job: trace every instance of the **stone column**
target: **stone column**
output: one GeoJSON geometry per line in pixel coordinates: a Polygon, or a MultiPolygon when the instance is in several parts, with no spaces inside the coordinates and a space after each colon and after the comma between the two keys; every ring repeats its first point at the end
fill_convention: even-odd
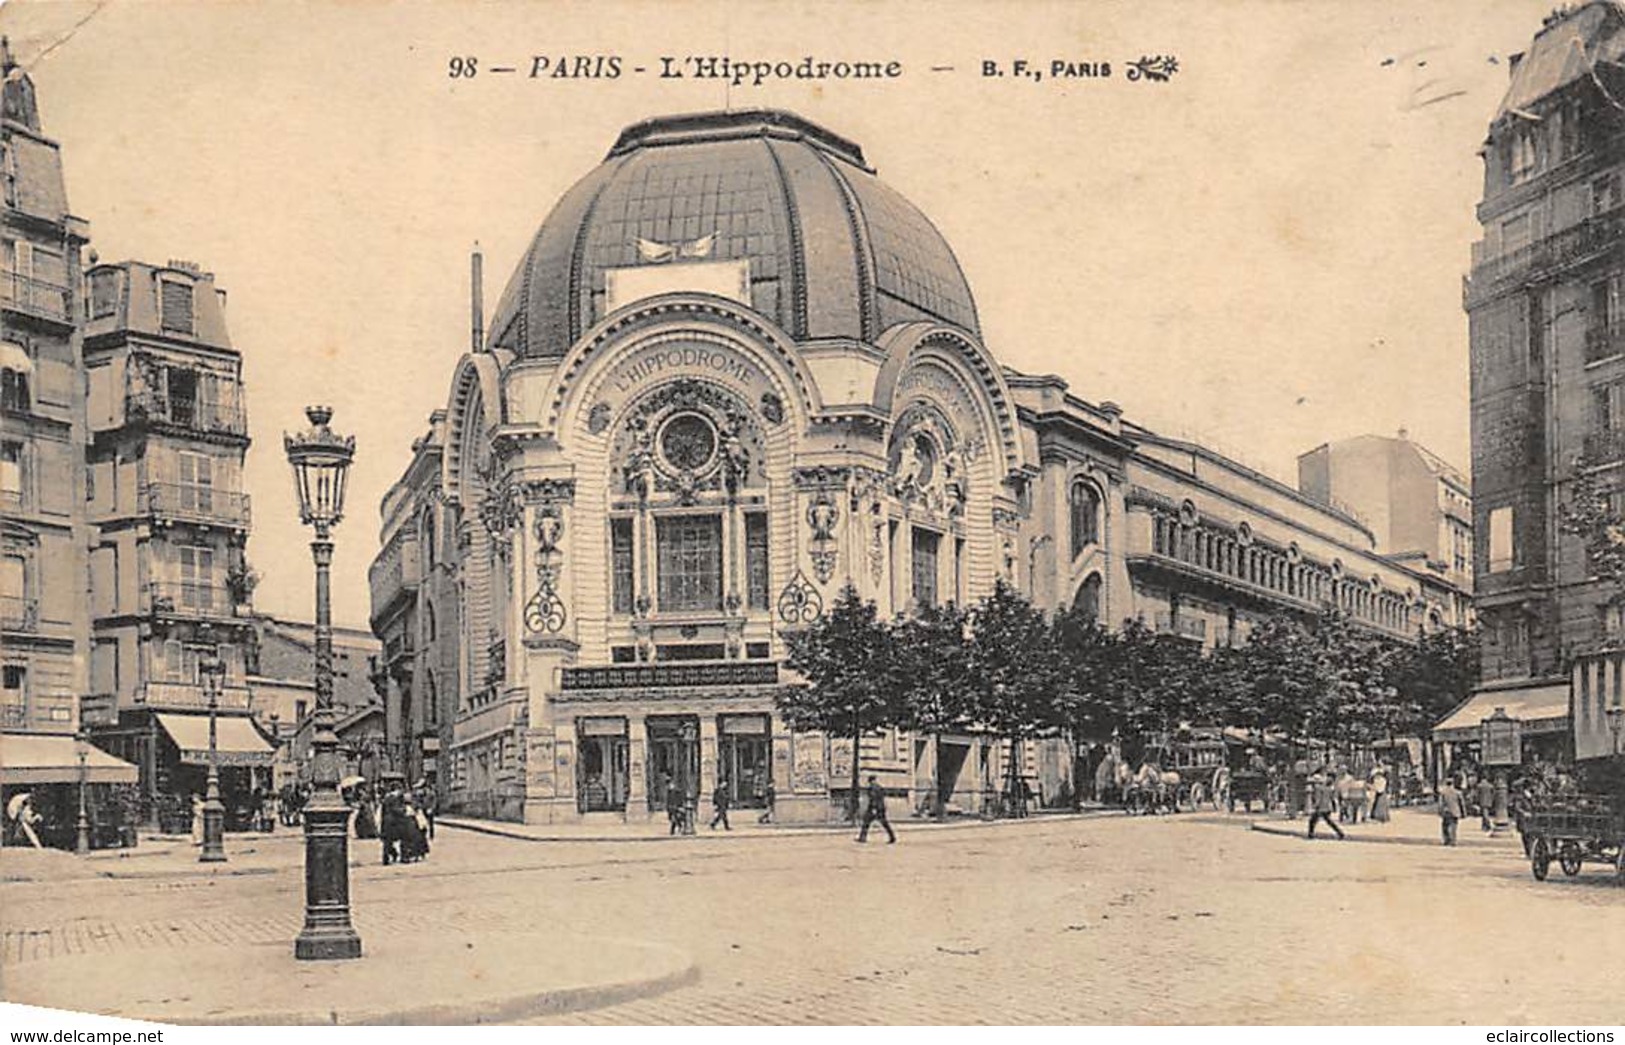
{"type": "Polygon", "coordinates": [[[702,805],[707,802],[717,783],[718,769],[718,747],[717,720],[715,714],[703,714],[699,717],[700,769],[700,791],[699,800],[702,805]]]}
{"type": "Polygon", "coordinates": [[[633,817],[641,818],[646,813],[649,783],[645,778],[646,768],[646,742],[647,728],[643,715],[630,715],[628,719],[628,791],[627,812],[629,819],[633,817]]]}

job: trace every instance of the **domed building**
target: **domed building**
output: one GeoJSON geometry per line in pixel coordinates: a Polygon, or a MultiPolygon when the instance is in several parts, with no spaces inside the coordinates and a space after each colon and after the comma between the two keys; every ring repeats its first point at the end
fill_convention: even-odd
{"type": "MultiPolygon", "coordinates": [[[[535,234],[484,331],[476,297],[476,337],[402,480],[384,499],[383,549],[373,564],[373,629],[383,639],[390,726],[409,774],[434,776],[449,809],[534,823],[659,816],[671,786],[705,799],[720,782],[744,808],[759,804],[772,783],[779,820],[823,820],[839,809],[854,756],[912,811],[926,807],[935,788],[947,808],[978,812],[1006,774],[1007,750],[990,737],[879,735],[853,753],[851,741],[790,731],[774,710],[788,632],[814,621],[849,583],[886,618],[926,603],[979,601],[1003,576],[1047,607],[1077,604],[1114,621],[1138,612],[1178,615],[1189,571],[1170,567],[1207,521],[1210,487],[1190,498],[1195,456],[1122,421],[1119,410],[1072,397],[1058,377],[1030,378],[1002,369],[983,342],[973,295],[950,247],[925,215],[880,180],[857,144],[788,112],[744,111],[652,119],[625,129],[602,162],[564,195],[535,234]]],[[[1029,745],[1024,768],[1047,802],[1066,801],[1072,769],[1063,745],[1029,745]]],[[[1358,524],[1296,496],[1296,508],[1325,516],[1355,557],[1371,538],[1358,524]]],[[[1282,518],[1280,489],[1253,497],[1260,521],[1282,518]]],[[[1206,572],[1218,576],[1217,544],[1203,539],[1206,572]]],[[[1287,603],[1286,539],[1278,577],[1287,603]]]]}

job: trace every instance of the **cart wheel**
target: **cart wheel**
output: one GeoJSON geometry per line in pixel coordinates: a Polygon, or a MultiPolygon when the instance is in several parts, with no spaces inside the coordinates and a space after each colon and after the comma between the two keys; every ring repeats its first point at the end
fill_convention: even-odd
{"type": "Polygon", "coordinates": [[[1189,794],[1189,800],[1190,806],[1193,811],[1197,811],[1206,799],[1204,785],[1197,783],[1191,786],[1189,794]]]}
{"type": "Polygon", "coordinates": [[[1530,859],[1533,877],[1538,881],[1546,881],[1552,856],[1545,838],[1536,838],[1533,843],[1530,859]]]}
{"type": "Polygon", "coordinates": [[[1574,877],[1580,873],[1583,862],[1582,854],[1578,845],[1572,841],[1564,844],[1559,851],[1559,861],[1564,874],[1569,877],[1574,877]]]}

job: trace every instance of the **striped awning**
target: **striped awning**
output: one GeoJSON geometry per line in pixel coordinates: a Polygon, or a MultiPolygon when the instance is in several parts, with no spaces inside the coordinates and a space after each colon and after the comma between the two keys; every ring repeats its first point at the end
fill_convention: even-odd
{"type": "Polygon", "coordinates": [[[32,373],[34,368],[33,363],[25,349],[21,346],[11,342],[0,342],[0,368],[26,373],[32,373]]]}
{"type": "MultiPolygon", "coordinates": [[[[259,732],[250,718],[221,715],[217,717],[216,750],[219,764],[224,766],[267,765],[273,761],[277,749],[259,732]]],[[[207,714],[160,713],[156,716],[161,727],[180,749],[182,762],[203,765],[209,763],[209,723],[207,714]]]]}
{"type": "Polygon", "coordinates": [[[1435,740],[1466,741],[1479,739],[1481,723],[1495,714],[1498,708],[1504,708],[1507,716],[1520,722],[1526,734],[1566,728],[1569,714],[1569,685],[1564,683],[1479,691],[1455,709],[1434,727],[1433,734],[1435,740]]]}

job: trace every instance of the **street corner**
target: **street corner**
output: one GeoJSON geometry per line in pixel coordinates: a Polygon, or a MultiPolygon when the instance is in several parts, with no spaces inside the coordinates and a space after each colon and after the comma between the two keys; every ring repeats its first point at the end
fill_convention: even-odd
{"type": "Polygon", "coordinates": [[[107,956],[86,956],[6,966],[6,1001],[181,1025],[456,1025],[500,1022],[600,1008],[654,997],[698,981],[700,969],[687,953],[663,944],[617,939],[561,939],[557,934],[492,932],[413,934],[369,933],[360,960],[325,962],[297,962],[288,943],[194,947],[148,952],[109,977],[107,956]]]}

